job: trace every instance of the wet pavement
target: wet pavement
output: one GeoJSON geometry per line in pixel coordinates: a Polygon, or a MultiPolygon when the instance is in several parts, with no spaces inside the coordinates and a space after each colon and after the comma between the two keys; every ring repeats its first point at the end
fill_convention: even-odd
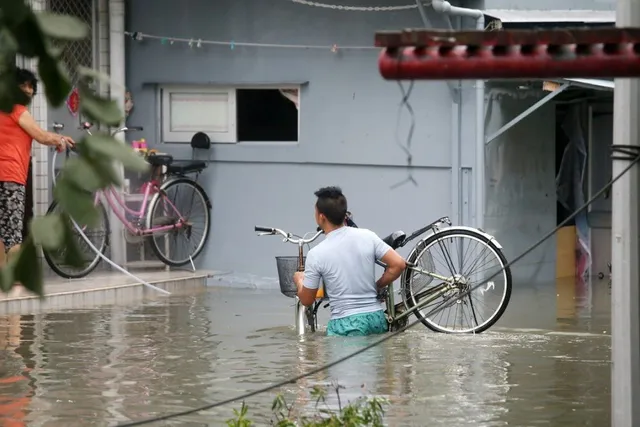
{"type": "MultiPolygon", "coordinates": [[[[271,384],[341,357],[372,341],[368,338],[327,338],[321,334],[301,340],[294,333],[292,301],[275,292],[211,287],[196,294],[171,297],[130,306],[124,305],[17,316],[0,316],[0,426],[105,426],[199,406],[271,384]]],[[[386,420],[389,426],[607,426],[610,418],[610,298],[607,283],[595,280],[592,285],[570,283],[516,287],[506,314],[492,330],[476,336],[456,336],[432,333],[419,325],[373,349],[327,371],[280,389],[301,408],[309,405],[308,392],[313,385],[340,383],[342,402],[368,393],[390,399],[386,420]]],[[[223,425],[239,403],[155,425],[209,426],[223,425]]],[[[258,425],[268,425],[273,393],[247,399],[249,413],[258,425]]]]}

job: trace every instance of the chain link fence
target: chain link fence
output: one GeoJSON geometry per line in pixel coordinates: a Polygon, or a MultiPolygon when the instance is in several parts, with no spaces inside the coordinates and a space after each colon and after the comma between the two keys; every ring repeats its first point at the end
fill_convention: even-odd
{"type": "MultiPolygon", "coordinates": [[[[72,85],[76,85],[78,80],[78,76],[75,70],[78,66],[93,67],[93,37],[89,36],[84,40],[72,42],[68,42],[63,44],[57,43],[55,47],[62,48],[62,54],[61,58],[69,73],[72,85]]],[[[51,12],[73,16],[79,19],[89,26],[90,34],[92,34],[93,12],[93,0],[47,0],[46,9],[51,12]]]]}

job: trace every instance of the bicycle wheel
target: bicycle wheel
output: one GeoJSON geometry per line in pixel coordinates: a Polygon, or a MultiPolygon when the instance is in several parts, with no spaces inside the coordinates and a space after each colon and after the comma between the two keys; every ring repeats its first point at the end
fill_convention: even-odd
{"type": "MultiPolygon", "coordinates": [[[[472,230],[451,228],[436,233],[417,245],[408,260],[423,270],[449,278],[454,285],[445,293],[414,312],[417,318],[432,331],[447,333],[480,333],[488,329],[498,321],[505,311],[510,299],[512,287],[512,278],[510,268],[506,266],[507,262],[501,250],[483,234],[472,230]],[[465,261],[466,254],[474,258],[469,262],[465,261]],[[487,308],[491,302],[496,303],[494,308],[487,308]],[[467,326],[462,325],[465,321],[469,322],[467,326]],[[482,284],[495,274],[486,284],[482,284]],[[485,319],[482,314],[490,314],[485,319]]],[[[442,289],[447,283],[420,272],[408,269],[403,274],[401,281],[406,305],[410,309],[427,297],[442,289]]]]}
{"type": "Polygon", "coordinates": [[[147,217],[147,229],[151,230],[172,225],[175,227],[167,231],[156,232],[151,235],[152,249],[158,258],[167,265],[177,267],[188,264],[198,256],[208,240],[210,227],[210,212],[211,206],[208,197],[202,187],[192,180],[187,178],[178,178],[168,182],[162,186],[160,193],[152,200],[147,217]]]}
{"type": "MultiPolygon", "coordinates": [[[[61,277],[69,279],[78,279],[86,276],[94,270],[101,261],[101,257],[90,247],[82,236],[78,232],[75,227],[72,226],[73,233],[79,247],[80,251],[83,255],[84,267],[79,268],[67,265],[63,263],[65,248],[51,253],[43,249],[43,254],[46,261],[49,266],[55,273],[61,277]]],[[[106,210],[100,201],[97,206],[100,212],[101,222],[97,227],[93,228],[84,227],[80,224],[78,224],[91,243],[102,253],[104,253],[108,244],[109,233],[110,231],[109,222],[106,210]]],[[[59,205],[55,200],[48,209],[47,214],[54,213],[59,205]]]]}

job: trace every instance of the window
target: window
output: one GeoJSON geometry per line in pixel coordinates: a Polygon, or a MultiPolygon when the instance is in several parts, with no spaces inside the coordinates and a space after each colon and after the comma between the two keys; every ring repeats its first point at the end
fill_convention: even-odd
{"type": "Polygon", "coordinates": [[[162,91],[162,133],[164,142],[190,142],[193,135],[200,131],[207,133],[213,142],[236,142],[235,99],[235,90],[226,88],[194,87],[164,87],[162,91]]]}
{"type": "Polygon", "coordinates": [[[163,87],[161,100],[163,141],[168,142],[186,143],[190,141],[194,133],[201,131],[207,133],[214,143],[234,143],[243,141],[266,142],[298,141],[299,129],[299,86],[275,87],[248,87],[234,88],[206,86],[186,86],[184,87],[163,87]]]}

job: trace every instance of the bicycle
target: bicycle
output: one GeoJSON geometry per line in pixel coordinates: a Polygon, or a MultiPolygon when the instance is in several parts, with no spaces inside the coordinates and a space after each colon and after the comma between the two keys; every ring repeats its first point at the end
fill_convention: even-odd
{"type": "MultiPolygon", "coordinates": [[[[96,227],[91,228],[79,223],[79,227],[95,247],[104,255],[109,245],[110,227],[109,218],[102,200],[104,198],[116,217],[124,226],[126,239],[131,242],[139,242],[144,239],[151,239],[153,253],[167,266],[178,267],[190,263],[195,271],[193,260],[200,254],[209,238],[211,201],[203,188],[193,179],[189,178],[185,174],[202,172],[207,166],[206,162],[193,161],[173,162],[173,157],[165,154],[149,155],[145,158],[151,166],[151,176],[141,187],[141,205],[139,211],[129,208],[113,186],[96,192],[93,200],[100,213],[101,223],[96,227]],[[177,199],[177,189],[182,185],[191,190],[191,202],[196,201],[204,205],[204,221],[202,236],[193,250],[174,259],[170,252],[169,238],[178,236],[179,232],[184,232],[188,244],[192,239],[194,231],[193,217],[190,211],[185,214],[177,208],[184,199],[177,199]],[[172,199],[168,194],[176,189],[176,196],[172,199]],[[163,242],[157,242],[159,237],[163,242]],[[94,243],[93,238],[99,240],[94,243]]],[[[86,255],[84,268],[79,270],[62,264],[64,249],[54,253],[43,250],[44,257],[50,268],[61,277],[69,279],[85,277],[99,265],[101,257],[90,248],[75,229],[82,252],[86,255]]],[[[115,130],[111,135],[114,136],[120,132],[143,131],[142,127],[124,127],[115,130]]],[[[79,128],[91,135],[92,124],[86,121],[79,128]]],[[[47,214],[55,212],[59,204],[54,200],[48,208],[47,214]]],[[[54,123],[54,131],[58,132],[65,127],[61,123],[54,123]]],[[[68,160],[73,149],[67,148],[64,156],[68,160]]]]}
{"type": "MultiPolygon", "coordinates": [[[[406,326],[409,315],[413,313],[425,326],[435,332],[448,333],[482,333],[495,324],[505,312],[510,299],[512,287],[512,276],[501,246],[494,237],[481,230],[464,226],[453,226],[448,217],[443,217],[407,236],[403,231],[397,231],[382,239],[393,249],[399,249],[429,231],[427,236],[419,240],[405,259],[407,266],[400,278],[400,293],[402,301],[396,304],[394,300],[394,284],[390,285],[378,295],[379,301],[385,304],[385,310],[390,332],[406,326]],[[434,318],[443,311],[437,309],[455,307],[456,315],[453,320],[459,320],[461,316],[457,311],[460,306],[469,306],[475,325],[457,330],[448,323],[442,324],[434,318]],[[487,252],[497,263],[495,269],[487,268],[475,272],[464,270],[465,263],[458,259],[457,264],[451,256],[478,252],[478,245],[482,253],[487,252]],[[484,302],[493,296],[498,296],[499,302],[496,309],[484,322],[478,322],[478,310],[475,302],[484,302]],[[439,248],[447,258],[445,265],[450,271],[446,274],[437,274],[432,250],[439,248]],[[454,251],[442,250],[446,242],[456,238],[467,240],[469,245],[460,246],[454,251]],[[500,295],[495,294],[498,279],[504,280],[504,289],[500,295]],[[473,288],[496,273],[499,269],[500,273],[481,288],[473,288]],[[482,301],[471,297],[474,292],[479,293],[482,301]],[[468,250],[474,242],[477,249],[468,250]],[[434,313],[430,318],[425,313],[434,313]]],[[[259,235],[281,235],[284,241],[298,245],[298,256],[276,256],[280,290],[284,296],[296,298],[295,325],[298,335],[304,335],[307,329],[314,333],[318,328],[317,313],[320,306],[329,299],[322,284],[318,290],[315,303],[308,307],[302,306],[297,297],[297,288],[293,281],[294,271],[304,271],[304,245],[308,246],[324,233],[320,229],[310,238],[301,237],[276,228],[254,226],[259,235]]],[[[484,257],[477,257],[470,267],[483,267],[487,264],[484,257]]],[[[349,215],[346,220],[347,226],[358,227],[349,215]]],[[[384,263],[377,261],[378,265],[385,267],[384,263]]],[[[327,302],[323,308],[330,307],[327,302]]]]}

